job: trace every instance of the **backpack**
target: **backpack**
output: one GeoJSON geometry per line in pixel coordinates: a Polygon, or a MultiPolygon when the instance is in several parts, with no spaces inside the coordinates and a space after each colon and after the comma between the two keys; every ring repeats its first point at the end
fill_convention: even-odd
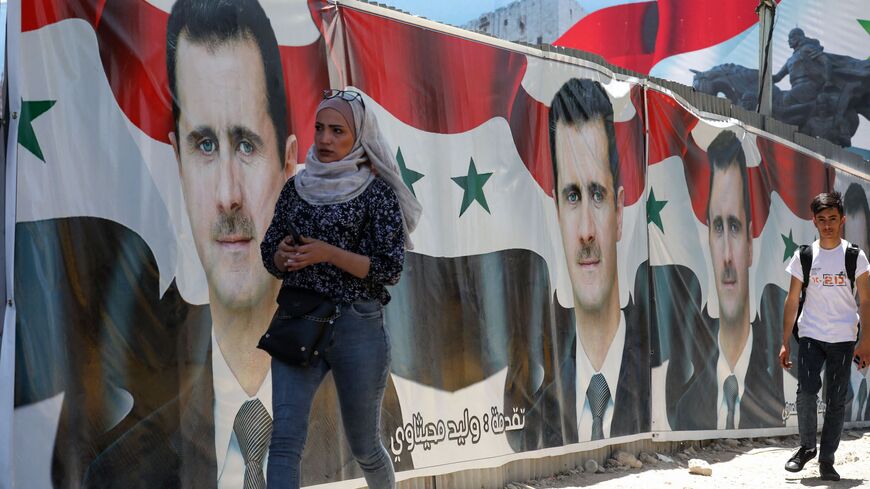
{"type": "MultiPolygon", "coordinates": [[[[805,299],[812,261],[812,245],[800,245],[799,250],[799,254],[803,276],[802,286],[799,300],[798,311],[794,322],[793,333],[795,340],[799,340],[798,333],[798,318],[800,317],[805,299]]],[[[854,283],[857,264],[857,259],[859,255],[860,249],[857,244],[852,243],[846,250],[845,259],[845,266],[848,279],[849,279],[852,292],[854,292],[854,283]]]]}

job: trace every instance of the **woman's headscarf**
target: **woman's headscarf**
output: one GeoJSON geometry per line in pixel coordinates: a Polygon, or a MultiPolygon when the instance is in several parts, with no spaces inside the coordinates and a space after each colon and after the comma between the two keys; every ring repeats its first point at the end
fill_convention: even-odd
{"type": "Polygon", "coordinates": [[[319,162],[314,144],[308,151],[305,166],[295,177],[296,190],[305,201],[313,205],[322,205],[346,202],[360,195],[374,179],[370,167],[364,163],[369,162],[375,169],[379,177],[389,184],[397,196],[402,214],[407,249],[414,249],[409,236],[417,226],[423,208],[404,183],[394,155],[379,129],[376,119],[371,111],[366,111],[361,100],[357,97],[349,101],[341,97],[333,97],[322,101],[318,107],[317,112],[329,108],[337,110],[346,120],[350,114],[352,120],[346,121],[354,130],[355,141],[350,153],[340,160],[329,163],[319,162]]]}

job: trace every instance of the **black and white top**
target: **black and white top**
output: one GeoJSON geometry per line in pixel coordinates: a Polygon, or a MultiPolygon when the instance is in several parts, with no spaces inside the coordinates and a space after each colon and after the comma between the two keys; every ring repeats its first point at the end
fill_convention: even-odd
{"type": "Polygon", "coordinates": [[[405,239],[399,202],[392,188],[380,178],[375,178],[359,196],[344,203],[321,205],[312,205],[302,199],[296,191],[294,179],[292,177],[285,185],[277,202],[273,219],[261,245],[261,256],[266,269],[273,275],[284,280],[282,286],[294,286],[316,291],[343,303],[372,300],[387,304],[391,297],[384,286],[398,283],[403,268],[405,239]],[[289,221],[302,236],[314,238],[351,252],[370,257],[369,275],[360,279],[331,264],[323,263],[308,266],[298,271],[282,272],[276,268],[273,259],[281,240],[289,234],[289,221]]]}

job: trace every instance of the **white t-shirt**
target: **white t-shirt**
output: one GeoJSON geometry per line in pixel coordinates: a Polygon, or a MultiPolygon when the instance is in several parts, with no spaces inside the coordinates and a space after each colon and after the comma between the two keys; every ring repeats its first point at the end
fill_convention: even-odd
{"type": "MultiPolygon", "coordinates": [[[[806,296],[801,314],[797,321],[800,337],[809,337],[817,340],[831,343],[855,341],[857,337],[858,309],[855,296],[845,270],[845,252],[850,243],[842,239],[840,246],[830,250],[822,249],[818,240],[812,244],[813,258],[806,290],[806,296]]],[[[803,283],[803,273],[800,261],[800,250],[797,249],[785,270],[803,283]]],[[[870,270],[870,264],[862,249],[857,259],[855,279],[870,270]]]]}

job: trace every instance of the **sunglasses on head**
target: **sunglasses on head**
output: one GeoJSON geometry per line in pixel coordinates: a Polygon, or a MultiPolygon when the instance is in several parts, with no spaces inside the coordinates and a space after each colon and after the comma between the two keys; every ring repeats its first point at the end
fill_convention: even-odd
{"type": "Polygon", "coordinates": [[[323,99],[325,100],[333,98],[338,97],[348,102],[358,99],[364,108],[364,101],[360,93],[355,91],[334,89],[327,89],[323,91],[323,99]]]}

